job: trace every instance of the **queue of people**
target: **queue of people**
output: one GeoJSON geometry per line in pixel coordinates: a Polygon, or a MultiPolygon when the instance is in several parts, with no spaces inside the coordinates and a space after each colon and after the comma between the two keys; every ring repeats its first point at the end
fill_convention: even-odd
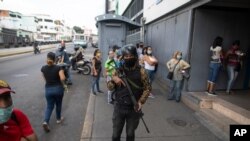
{"type": "Polygon", "coordinates": [[[209,74],[207,84],[207,90],[206,92],[210,95],[214,96],[218,95],[215,92],[215,85],[217,81],[220,71],[223,67],[226,68],[228,75],[227,87],[226,92],[227,94],[231,94],[232,92],[231,90],[234,83],[238,75],[238,74],[242,67],[242,62],[245,55],[240,49],[240,42],[239,40],[235,40],[230,48],[226,53],[227,54],[224,53],[222,45],[223,45],[223,38],[218,36],[218,37],[215,38],[213,44],[210,48],[211,54],[211,58],[209,66],[209,74]]]}

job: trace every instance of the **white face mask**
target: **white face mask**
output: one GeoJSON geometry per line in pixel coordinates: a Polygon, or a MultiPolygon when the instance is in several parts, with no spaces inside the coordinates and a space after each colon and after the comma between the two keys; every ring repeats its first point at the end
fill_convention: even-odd
{"type": "Polygon", "coordinates": [[[182,55],[177,55],[177,59],[181,59],[182,57],[182,55]]]}
{"type": "Polygon", "coordinates": [[[147,51],[148,54],[151,54],[153,52],[151,51],[147,51]]]}

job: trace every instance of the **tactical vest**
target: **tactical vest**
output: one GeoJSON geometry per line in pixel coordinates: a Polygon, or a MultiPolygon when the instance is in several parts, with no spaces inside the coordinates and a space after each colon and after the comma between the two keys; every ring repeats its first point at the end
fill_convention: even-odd
{"type": "MultiPolygon", "coordinates": [[[[139,67],[134,70],[130,71],[128,70],[124,70],[126,75],[126,78],[134,95],[136,99],[136,101],[138,101],[143,93],[143,84],[141,80],[141,76],[140,67],[139,67]],[[135,85],[136,83],[136,87],[135,85]],[[131,84],[132,83],[134,84],[131,84]]],[[[115,95],[115,101],[118,103],[116,104],[127,106],[133,106],[132,100],[131,100],[128,89],[122,85],[123,86],[117,87],[116,88],[114,93],[115,95]]]]}

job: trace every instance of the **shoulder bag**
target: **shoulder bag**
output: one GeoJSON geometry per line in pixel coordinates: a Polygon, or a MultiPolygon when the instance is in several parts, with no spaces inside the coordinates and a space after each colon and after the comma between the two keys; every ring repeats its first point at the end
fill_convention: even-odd
{"type": "Polygon", "coordinates": [[[169,71],[167,77],[167,78],[171,80],[173,79],[174,71],[176,67],[180,61],[180,59],[175,65],[173,71],[169,71]]]}

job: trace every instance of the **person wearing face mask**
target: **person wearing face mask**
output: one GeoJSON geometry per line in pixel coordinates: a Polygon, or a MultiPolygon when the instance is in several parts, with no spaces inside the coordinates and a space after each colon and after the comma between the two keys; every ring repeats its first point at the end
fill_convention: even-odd
{"type": "MultiPolygon", "coordinates": [[[[65,47],[65,42],[63,41],[62,40],[61,44],[58,49],[55,54],[56,54],[56,58],[55,63],[59,65],[59,64],[63,64],[64,63],[70,66],[71,66],[71,62],[69,58],[69,54],[65,51],[66,45],[65,47]]],[[[67,79],[66,83],[69,85],[70,85],[74,84],[72,83],[72,79],[71,75],[70,70],[69,68],[66,68],[65,71],[67,75],[67,79]]]]}
{"type": "Polygon", "coordinates": [[[96,49],[94,52],[94,56],[92,60],[92,74],[93,78],[92,89],[92,94],[96,95],[95,86],[97,90],[97,92],[102,93],[104,93],[100,90],[99,85],[99,81],[102,68],[101,55],[101,53],[99,49],[96,49]]]}
{"type": "Polygon", "coordinates": [[[184,79],[182,72],[183,74],[183,70],[190,68],[190,66],[187,62],[182,59],[182,53],[180,51],[176,51],[173,56],[173,58],[169,60],[166,64],[167,67],[169,71],[173,72],[173,80],[172,78],[173,85],[170,92],[168,96],[168,100],[176,100],[176,102],[180,102],[181,96],[181,92],[183,84],[183,77],[184,79]]]}
{"type": "Polygon", "coordinates": [[[151,85],[150,85],[148,76],[144,68],[140,67],[138,63],[138,57],[136,49],[133,45],[127,45],[122,48],[122,59],[124,60],[124,64],[118,69],[114,71],[112,75],[112,80],[108,81],[107,86],[109,90],[114,91],[115,98],[113,116],[113,130],[112,141],[120,141],[122,131],[126,122],[126,141],[135,141],[135,131],[139,124],[140,116],[138,112],[141,110],[142,106],[146,101],[150,93],[151,89],[151,85]],[[132,101],[130,97],[128,89],[117,70],[121,71],[126,74],[126,78],[134,95],[137,102],[137,106],[134,106],[132,101]]]}
{"type": "MultiPolygon", "coordinates": [[[[158,60],[152,55],[152,50],[151,46],[149,46],[148,45],[147,50],[146,54],[143,57],[144,67],[146,71],[148,74],[150,81],[151,86],[154,79],[154,77],[156,70],[156,65],[158,64],[158,60]]],[[[151,98],[154,98],[154,96],[151,92],[149,97],[151,98]]]]}
{"type": "Polygon", "coordinates": [[[147,47],[143,47],[142,52],[143,53],[139,55],[139,65],[144,68],[144,60],[143,59],[144,55],[148,54],[147,53],[147,47]]]}
{"type": "MultiPolygon", "coordinates": [[[[116,66],[114,58],[115,54],[113,50],[110,50],[108,56],[109,54],[109,56],[105,63],[105,72],[104,76],[106,77],[107,82],[111,80],[112,74],[115,69],[116,66]]],[[[108,103],[111,104],[112,104],[112,99],[111,97],[112,91],[109,91],[108,89],[108,103]]]]}
{"type": "Polygon", "coordinates": [[[13,103],[11,96],[11,93],[15,93],[5,81],[1,80],[0,81],[0,140],[3,141],[36,141],[38,140],[36,135],[27,117],[21,110],[14,108],[13,103]]]}
{"type": "Polygon", "coordinates": [[[242,58],[245,54],[241,51],[240,52],[239,45],[240,47],[240,42],[241,41],[238,40],[234,41],[231,48],[230,48],[226,54],[225,59],[226,57],[227,63],[228,79],[228,81],[226,93],[229,94],[231,93],[231,89],[233,85],[233,84],[237,77],[242,65],[242,58]]]}
{"type": "Polygon", "coordinates": [[[142,53],[143,47],[144,47],[143,42],[139,42],[141,43],[137,43],[137,53],[139,57],[142,53]]]}

